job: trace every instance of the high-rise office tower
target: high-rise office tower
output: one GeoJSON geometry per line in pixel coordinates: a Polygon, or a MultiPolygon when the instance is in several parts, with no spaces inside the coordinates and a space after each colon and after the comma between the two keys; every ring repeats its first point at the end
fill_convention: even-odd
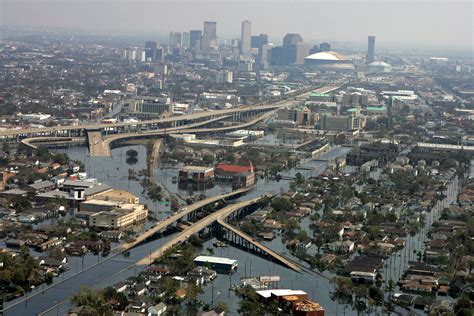
{"type": "Polygon", "coordinates": [[[319,50],[322,52],[331,51],[331,47],[330,43],[324,42],[319,45],[319,50]]]}
{"type": "Polygon", "coordinates": [[[153,41],[148,41],[146,42],[145,43],[145,56],[146,60],[152,60],[155,58],[157,47],[157,42],[153,41]]]}
{"type": "Polygon", "coordinates": [[[188,32],[183,32],[182,35],[182,46],[185,50],[186,49],[190,47],[190,33],[188,32]]]}
{"type": "Polygon", "coordinates": [[[201,41],[201,49],[204,51],[208,51],[212,48],[217,48],[217,27],[216,22],[206,21],[204,23],[203,33],[201,41]]]}
{"type": "Polygon", "coordinates": [[[300,42],[304,42],[303,41],[302,37],[298,34],[294,34],[290,33],[288,35],[287,33],[283,39],[283,47],[288,47],[294,45],[295,45],[300,42]]]}
{"type": "Polygon", "coordinates": [[[165,53],[163,48],[159,47],[158,49],[157,47],[156,53],[154,59],[157,62],[162,62],[164,61],[164,57],[165,53]]]}
{"type": "Polygon", "coordinates": [[[247,20],[246,20],[242,22],[241,31],[240,49],[240,53],[243,55],[250,54],[251,50],[251,22],[247,20]]]}
{"type": "Polygon", "coordinates": [[[204,36],[208,36],[212,38],[218,37],[217,36],[217,27],[216,22],[206,21],[204,22],[203,35],[204,36]]]}
{"type": "Polygon", "coordinates": [[[182,33],[180,32],[175,32],[171,31],[170,34],[169,44],[171,48],[177,47],[177,46],[181,47],[182,45],[182,33]]]}
{"type": "Polygon", "coordinates": [[[256,35],[258,36],[251,36],[251,48],[258,48],[260,44],[260,36],[256,35]]]}
{"type": "Polygon", "coordinates": [[[188,33],[190,33],[190,45],[189,47],[193,49],[198,48],[200,48],[201,39],[202,35],[202,31],[200,30],[192,30],[188,33]]]}
{"type": "Polygon", "coordinates": [[[368,48],[366,58],[366,63],[368,64],[373,62],[374,61],[375,49],[375,36],[369,36],[368,39],[368,48]]]}
{"type": "Polygon", "coordinates": [[[304,62],[304,58],[309,54],[309,47],[304,44],[302,37],[298,34],[287,34],[283,39],[283,47],[285,51],[285,60],[284,64],[288,65],[291,64],[300,64],[304,62]]]}
{"type": "Polygon", "coordinates": [[[256,48],[260,50],[262,46],[263,45],[268,44],[268,35],[266,34],[262,34],[255,36],[251,36],[251,48],[256,48]]]}

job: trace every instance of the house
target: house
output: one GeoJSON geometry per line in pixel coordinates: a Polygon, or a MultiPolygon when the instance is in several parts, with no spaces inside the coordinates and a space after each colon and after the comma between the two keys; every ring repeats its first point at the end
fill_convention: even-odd
{"type": "Polygon", "coordinates": [[[128,312],[123,312],[122,315],[125,316],[137,316],[146,315],[147,308],[147,304],[144,302],[137,299],[133,300],[129,300],[129,304],[127,308],[128,312]]]}
{"type": "Polygon", "coordinates": [[[354,251],[355,244],[353,241],[347,240],[343,240],[345,241],[337,241],[327,244],[326,244],[325,248],[332,251],[332,252],[341,253],[349,253],[353,251],[354,251]]]}
{"type": "Polygon", "coordinates": [[[80,256],[84,255],[87,251],[87,248],[83,245],[79,245],[74,243],[72,243],[65,247],[65,252],[70,255],[75,256],[80,256]]]}
{"type": "Polygon", "coordinates": [[[128,287],[128,285],[124,282],[118,282],[114,284],[113,287],[116,291],[120,293],[126,291],[128,287]]]}
{"type": "Polygon", "coordinates": [[[148,296],[155,298],[161,298],[165,296],[166,292],[166,288],[162,282],[151,282],[148,286],[148,292],[149,290],[148,296]]]}
{"type": "Polygon", "coordinates": [[[52,248],[61,246],[63,244],[63,240],[60,239],[56,237],[54,237],[49,240],[41,244],[37,247],[39,251],[46,251],[52,248]]]}
{"type": "Polygon", "coordinates": [[[159,316],[164,315],[167,309],[167,305],[162,302],[160,303],[155,305],[148,308],[147,313],[148,311],[148,316],[159,316]]]}
{"type": "Polygon", "coordinates": [[[52,182],[48,180],[45,180],[41,181],[37,181],[27,186],[36,193],[44,192],[48,192],[54,189],[55,188],[55,184],[52,182]]]}
{"type": "Polygon", "coordinates": [[[433,304],[433,300],[431,298],[423,296],[418,296],[414,301],[414,308],[417,309],[422,310],[426,310],[433,304]]]}
{"type": "Polygon", "coordinates": [[[325,262],[326,264],[330,264],[336,260],[337,258],[337,256],[333,254],[323,254],[321,258],[321,261],[325,262]]]}
{"type": "Polygon", "coordinates": [[[170,270],[166,268],[159,267],[153,266],[149,267],[145,270],[156,275],[166,275],[170,273],[170,270]]]}
{"type": "Polygon", "coordinates": [[[203,280],[201,284],[203,283],[207,283],[211,281],[215,278],[217,277],[217,272],[206,267],[205,267],[200,266],[195,268],[188,272],[187,277],[198,279],[202,278],[203,280]]]}
{"type": "Polygon", "coordinates": [[[39,260],[39,265],[48,268],[58,271],[67,269],[67,257],[62,258],[64,259],[59,260],[55,258],[49,257],[40,257],[39,260]]]}
{"type": "Polygon", "coordinates": [[[375,280],[375,277],[378,270],[382,265],[383,261],[381,258],[364,256],[357,256],[352,259],[346,266],[344,270],[345,273],[351,276],[354,281],[362,281],[366,282],[367,281],[371,282],[375,280]]]}
{"type": "Polygon", "coordinates": [[[393,299],[395,303],[402,306],[411,307],[413,304],[415,300],[415,296],[410,295],[406,294],[399,293],[395,293],[394,295],[393,293],[393,299]]]}
{"type": "Polygon", "coordinates": [[[138,284],[134,287],[133,292],[138,296],[146,295],[148,291],[146,284],[142,283],[141,283],[139,284],[138,284]]]}
{"type": "Polygon", "coordinates": [[[258,223],[264,223],[268,216],[270,212],[271,211],[267,210],[263,209],[264,210],[258,210],[247,216],[247,219],[249,219],[258,223]]]}
{"type": "Polygon", "coordinates": [[[24,190],[18,189],[9,189],[11,190],[4,191],[0,193],[0,197],[10,198],[13,197],[27,197],[28,193],[29,192],[24,190]]]}
{"type": "Polygon", "coordinates": [[[406,291],[416,292],[425,293],[430,293],[434,292],[435,289],[436,288],[431,285],[426,284],[422,284],[415,282],[411,282],[403,284],[402,289],[404,289],[406,291]]]}
{"type": "Polygon", "coordinates": [[[280,229],[284,226],[281,223],[273,219],[267,219],[263,222],[263,226],[264,228],[273,229],[280,229]]]}
{"type": "Polygon", "coordinates": [[[225,311],[219,310],[217,308],[209,311],[207,311],[200,312],[196,315],[201,316],[223,316],[225,315],[225,311]]]}
{"type": "Polygon", "coordinates": [[[5,245],[10,248],[19,248],[24,245],[25,245],[25,241],[16,239],[9,239],[5,241],[5,245]]]}

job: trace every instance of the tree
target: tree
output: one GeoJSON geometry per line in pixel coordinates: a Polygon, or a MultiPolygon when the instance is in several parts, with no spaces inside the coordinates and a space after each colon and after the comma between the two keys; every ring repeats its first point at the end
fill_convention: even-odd
{"type": "Polygon", "coordinates": [[[203,292],[202,288],[198,286],[194,283],[190,283],[187,288],[186,291],[186,295],[187,301],[188,311],[196,311],[200,304],[199,303],[198,296],[203,292]]]}
{"type": "Polygon", "coordinates": [[[229,308],[227,303],[222,301],[221,301],[216,304],[215,309],[217,309],[226,313],[229,311],[229,308]]]}
{"type": "Polygon", "coordinates": [[[136,157],[138,156],[138,152],[136,150],[130,149],[128,151],[127,149],[126,155],[129,157],[136,157]]]}
{"type": "MultiPolygon", "coordinates": [[[[109,305],[105,301],[100,292],[91,288],[87,287],[82,287],[80,291],[73,296],[71,300],[76,306],[84,306],[88,307],[87,309],[94,313],[90,315],[109,316],[113,315],[112,311],[109,305]]],[[[89,315],[88,313],[84,315],[89,315]]]]}
{"type": "Polygon", "coordinates": [[[302,185],[304,183],[305,179],[303,175],[299,172],[295,174],[295,181],[297,185],[302,185]]]}
{"type": "Polygon", "coordinates": [[[336,294],[347,295],[347,296],[352,295],[353,291],[353,284],[350,278],[346,277],[344,277],[334,276],[331,281],[335,286],[335,290],[336,294]]]}
{"type": "Polygon", "coordinates": [[[256,302],[247,300],[242,300],[239,305],[240,305],[239,309],[238,310],[239,314],[246,315],[254,316],[258,316],[263,315],[263,311],[262,310],[261,305],[256,302]]]}
{"type": "Polygon", "coordinates": [[[202,156],[202,158],[203,162],[207,165],[210,165],[214,163],[215,159],[215,158],[212,154],[208,153],[202,156]]]}
{"type": "Polygon", "coordinates": [[[464,293],[461,296],[454,307],[454,311],[456,315],[470,316],[474,314],[474,311],[472,307],[472,303],[468,295],[464,293]]]}
{"type": "Polygon", "coordinates": [[[288,211],[292,209],[293,208],[293,204],[289,198],[283,197],[276,197],[272,199],[271,206],[277,211],[288,211]]]}
{"type": "Polygon", "coordinates": [[[390,309],[392,306],[392,293],[395,288],[395,282],[391,279],[390,279],[387,284],[387,287],[386,287],[389,293],[389,302],[388,304],[390,309]]]}
{"type": "Polygon", "coordinates": [[[8,203],[10,207],[16,210],[21,211],[31,209],[32,205],[29,199],[25,197],[21,196],[13,196],[8,199],[8,203]]]}
{"type": "Polygon", "coordinates": [[[319,234],[314,241],[316,246],[317,246],[318,250],[318,254],[320,252],[320,248],[324,245],[324,241],[322,237],[319,234]]]}

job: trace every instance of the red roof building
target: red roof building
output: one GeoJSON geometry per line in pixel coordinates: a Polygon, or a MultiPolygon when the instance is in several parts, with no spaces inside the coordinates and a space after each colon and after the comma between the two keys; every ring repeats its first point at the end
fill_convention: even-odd
{"type": "Polygon", "coordinates": [[[249,165],[246,166],[234,165],[222,163],[217,164],[216,168],[215,169],[216,173],[243,173],[248,172],[253,174],[254,170],[251,160],[249,164],[249,165]]]}

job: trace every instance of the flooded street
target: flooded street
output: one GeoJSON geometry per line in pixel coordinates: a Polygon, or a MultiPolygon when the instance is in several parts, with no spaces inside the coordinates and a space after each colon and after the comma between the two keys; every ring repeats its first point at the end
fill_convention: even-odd
{"type": "MultiPolygon", "coordinates": [[[[334,287],[328,280],[331,276],[327,272],[322,276],[312,272],[297,273],[289,269],[240,249],[231,246],[224,248],[215,248],[215,255],[238,259],[239,269],[231,276],[219,275],[212,285],[207,285],[201,298],[205,303],[224,301],[228,304],[232,315],[237,313],[238,301],[233,291],[229,291],[230,287],[240,283],[241,278],[252,276],[278,275],[282,278],[278,287],[304,290],[309,294],[310,298],[322,304],[326,311],[326,315],[337,315],[343,312],[347,315],[356,315],[351,306],[336,304],[329,296],[334,287]]],[[[171,238],[173,236],[167,236],[130,249],[130,256],[126,258],[122,255],[109,259],[91,255],[84,256],[84,265],[81,257],[70,257],[70,270],[57,278],[55,282],[66,281],[50,289],[46,289],[46,285],[33,291],[29,296],[35,293],[39,294],[7,311],[4,315],[36,315],[38,311],[43,311],[55,304],[61,302],[78,291],[81,286],[91,286],[102,288],[113,284],[139,272],[133,265],[135,261],[144,257],[171,238]],[[66,279],[84,268],[91,269],[75,278],[66,279]]],[[[127,190],[140,197],[141,203],[145,203],[158,218],[166,217],[169,211],[169,206],[151,201],[144,196],[140,183],[129,179],[129,168],[137,173],[146,168],[146,148],[142,146],[129,146],[113,149],[111,158],[89,157],[87,147],[72,147],[60,151],[67,153],[71,159],[82,161],[89,177],[97,178],[99,182],[106,183],[115,188],[127,190]],[[136,164],[130,165],[126,163],[126,152],[129,148],[138,151],[138,159],[136,164]]],[[[432,222],[439,218],[442,209],[455,200],[459,188],[456,180],[447,186],[446,199],[439,202],[431,212],[426,214],[425,226],[417,235],[407,237],[407,246],[387,260],[382,273],[385,280],[398,280],[410,260],[416,260],[416,254],[426,240],[426,233],[432,222]]],[[[282,173],[285,179],[279,181],[259,179],[255,189],[241,198],[246,200],[264,194],[279,194],[289,189],[290,178],[299,172],[306,178],[318,175],[325,170],[327,162],[323,160],[346,155],[350,148],[336,147],[321,156],[319,161],[303,160],[300,166],[282,173]]],[[[156,180],[170,193],[177,194],[184,198],[189,194],[187,190],[178,189],[178,184],[172,180],[178,174],[179,168],[156,169],[156,180]]],[[[281,235],[273,240],[265,243],[274,250],[283,254],[307,267],[307,264],[288,253],[281,239],[281,235]]],[[[231,191],[231,186],[217,185],[212,188],[193,192],[197,195],[203,193],[209,196],[231,191]]],[[[46,315],[56,315],[64,313],[71,307],[67,302],[49,311],[46,315]]],[[[302,227],[309,233],[310,218],[303,218],[302,227]]],[[[212,240],[205,242],[204,249],[212,247],[212,240]]]]}

